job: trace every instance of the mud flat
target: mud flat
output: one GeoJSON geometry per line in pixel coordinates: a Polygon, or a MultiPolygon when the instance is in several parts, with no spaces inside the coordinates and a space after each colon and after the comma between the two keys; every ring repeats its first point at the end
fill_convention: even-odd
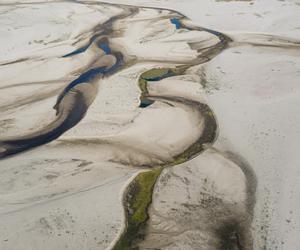
{"type": "MultiPolygon", "coordinates": [[[[136,8],[93,4],[86,7],[91,12],[86,17],[94,20],[95,15],[109,12],[112,16],[106,15],[89,29],[83,26],[76,34],[59,34],[62,38],[55,39],[53,44],[47,42],[48,34],[42,34],[38,43],[33,43],[37,36],[24,37],[22,53],[19,45],[8,58],[2,58],[2,85],[4,101],[1,108],[2,119],[1,136],[2,157],[1,162],[1,216],[3,222],[1,229],[1,247],[8,249],[16,249],[65,248],[82,249],[86,247],[94,249],[108,247],[123,227],[124,221],[121,191],[136,172],[143,168],[170,161],[177,155],[189,148],[202,133],[204,126],[202,114],[190,101],[183,98],[152,96],[158,100],[150,107],[141,111],[139,107],[140,91],[135,77],[147,70],[163,64],[160,62],[172,51],[167,45],[155,55],[144,54],[136,48],[144,34],[138,39],[138,31],[150,22],[141,18],[156,13],[162,21],[155,24],[154,29],[166,28],[171,30],[175,40],[183,51],[167,60],[171,68],[179,62],[189,63],[196,60],[198,53],[185,44],[182,38],[193,39],[194,35],[185,35],[176,37],[177,29],[170,21],[168,10],[160,17],[159,10],[143,9],[136,18],[136,25],[126,24],[128,14],[136,15],[136,8]],[[124,56],[124,70],[115,75],[110,71],[103,75],[102,66],[113,68],[117,61],[105,59],[115,52],[121,51],[124,56]],[[114,29],[108,30],[100,25],[115,17],[116,25],[114,29]],[[128,29],[127,37],[137,36],[135,49],[131,40],[117,34],[128,29]],[[103,46],[103,39],[115,34],[108,42],[110,46],[103,46]],[[96,77],[89,75],[99,69],[101,75],[96,77]],[[17,76],[13,75],[16,70],[22,72],[17,76]],[[53,74],[48,74],[51,69],[56,69],[53,74]],[[15,93],[8,99],[7,94],[15,93]],[[50,50],[54,44],[55,51],[50,50]]],[[[43,12],[50,8],[73,8],[73,16],[82,11],[79,4],[63,3],[39,3],[14,6],[13,11],[5,12],[13,7],[5,4],[2,11],[12,19],[21,10],[24,15],[24,25],[32,25],[30,18],[37,12],[43,12]]],[[[150,41],[139,49],[156,48],[149,28],[150,41]]],[[[42,28],[50,25],[47,19],[39,23],[42,28]]],[[[198,32],[199,40],[205,32],[198,32]]],[[[61,23],[68,22],[62,17],[61,23]]],[[[168,41],[158,41],[162,45],[168,41]]],[[[15,41],[12,33],[11,41],[15,41]]]]}
{"type": "Polygon", "coordinates": [[[250,174],[251,169],[247,169],[246,164],[239,162],[234,162],[227,156],[212,149],[208,149],[199,156],[188,162],[164,169],[162,173],[158,179],[153,192],[153,201],[149,209],[149,221],[144,229],[145,239],[134,243],[142,249],[253,249],[253,243],[251,233],[251,223],[253,214],[252,210],[254,206],[256,185],[255,176],[250,174]]]}
{"type": "Polygon", "coordinates": [[[299,215],[297,154],[293,153],[299,139],[297,108],[299,104],[299,30],[288,16],[296,16],[297,2],[270,1],[270,3],[259,1],[204,1],[200,3],[189,1],[183,3],[170,1],[149,2],[121,1],[126,5],[103,3],[96,1],[69,2],[7,1],[0,4],[2,32],[0,66],[0,156],[0,220],[0,248],[7,249],[155,249],[227,249],[298,249],[299,215]]]}

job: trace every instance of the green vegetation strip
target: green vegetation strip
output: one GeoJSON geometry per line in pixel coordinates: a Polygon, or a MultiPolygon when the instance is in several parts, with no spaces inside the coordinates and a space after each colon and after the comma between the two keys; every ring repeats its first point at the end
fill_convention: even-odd
{"type": "MultiPolygon", "coordinates": [[[[149,217],[148,213],[148,209],[152,201],[152,193],[156,182],[163,168],[183,163],[198,155],[203,149],[203,145],[207,143],[212,143],[216,137],[217,129],[217,125],[216,120],[212,111],[206,104],[180,99],[172,101],[178,101],[198,108],[201,112],[205,121],[204,130],[198,140],[183,152],[173,158],[172,162],[168,162],[159,167],[147,172],[140,173],[128,187],[127,191],[124,198],[125,211],[127,218],[127,227],[114,248],[114,250],[128,250],[137,249],[139,248],[134,246],[136,241],[143,239],[144,235],[144,230],[149,217]]],[[[159,81],[165,78],[184,74],[187,69],[193,66],[193,64],[189,65],[183,65],[172,68],[155,68],[142,73],[138,80],[138,84],[141,91],[140,102],[140,107],[146,107],[154,103],[153,96],[149,98],[149,92],[147,86],[150,81],[159,81]]],[[[216,46],[202,53],[202,55],[194,65],[208,61],[217,54],[226,48],[231,39],[224,35],[211,30],[199,28],[194,30],[202,30],[204,30],[219,37],[220,41],[216,46]]],[[[187,29],[193,30],[195,28],[184,27],[187,29]]],[[[169,98],[163,97],[165,99],[169,98]]]]}
{"type": "MultiPolygon", "coordinates": [[[[200,153],[203,149],[203,144],[213,142],[216,135],[217,127],[215,118],[213,113],[211,109],[205,104],[191,101],[187,101],[184,103],[193,106],[198,106],[201,112],[205,119],[204,130],[200,138],[186,150],[173,158],[175,159],[170,163],[166,164],[169,166],[172,165],[176,165],[184,162],[190,159],[200,153]]],[[[146,105],[155,102],[148,97],[149,92],[147,88],[148,81],[159,81],[166,78],[173,76],[181,75],[185,73],[188,68],[192,66],[188,65],[181,65],[174,68],[155,68],[147,71],[141,74],[139,78],[139,87],[141,91],[141,95],[140,99],[142,104],[146,105]]],[[[163,99],[168,99],[167,97],[163,99]]]]}
{"type": "Polygon", "coordinates": [[[115,246],[113,250],[131,250],[133,245],[134,241],[142,237],[139,233],[142,227],[146,225],[146,221],[147,221],[149,217],[147,212],[148,208],[152,201],[152,194],[156,181],[160,174],[163,168],[159,167],[152,170],[145,172],[140,173],[129,186],[127,192],[124,202],[126,211],[127,221],[127,226],[126,230],[123,234],[120,239],[115,246]]]}
{"type": "Polygon", "coordinates": [[[200,103],[199,103],[197,104],[196,104],[201,111],[202,115],[203,115],[205,124],[204,125],[204,131],[203,129],[201,136],[197,139],[198,140],[194,143],[183,152],[176,156],[174,158],[172,165],[177,165],[185,162],[193,158],[198,155],[198,154],[204,150],[203,145],[211,143],[214,141],[217,135],[217,131],[218,129],[216,120],[214,115],[212,111],[209,107],[208,105],[200,103]]]}
{"type": "MultiPolygon", "coordinates": [[[[159,97],[163,99],[178,102],[192,106],[200,110],[205,120],[204,129],[201,135],[194,144],[193,144],[183,152],[173,158],[173,160],[151,170],[138,174],[136,178],[130,184],[125,192],[124,201],[125,211],[127,222],[126,228],[119,240],[113,248],[115,250],[132,250],[139,248],[135,246],[137,242],[145,237],[145,231],[147,220],[149,219],[148,210],[149,207],[152,202],[152,195],[155,183],[164,168],[182,163],[187,161],[199,154],[203,149],[204,144],[213,142],[216,136],[217,126],[212,110],[205,104],[194,101],[187,100],[183,98],[159,97]]],[[[153,100],[147,98],[148,92],[147,85],[148,81],[157,81],[172,76],[183,74],[189,66],[181,66],[171,69],[165,68],[148,70],[139,77],[139,86],[141,90],[141,101],[153,102],[153,100]]]]}
{"type": "Polygon", "coordinates": [[[165,78],[167,78],[173,76],[182,75],[190,66],[183,65],[173,68],[155,68],[147,71],[141,74],[140,78],[139,76],[138,84],[141,91],[140,102],[140,106],[142,107],[146,107],[153,103],[154,102],[146,97],[149,93],[147,88],[148,82],[149,81],[159,81],[165,78]]]}

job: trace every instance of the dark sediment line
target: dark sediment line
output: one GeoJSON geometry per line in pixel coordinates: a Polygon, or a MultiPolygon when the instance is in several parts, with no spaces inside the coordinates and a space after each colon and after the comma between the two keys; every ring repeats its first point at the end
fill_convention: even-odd
{"type": "Polygon", "coordinates": [[[228,159],[234,163],[240,168],[244,175],[246,179],[246,190],[247,198],[245,204],[246,209],[247,207],[246,213],[242,216],[228,222],[227,224],[220,227],[217,233],[223,244],[222,249],[252,250],[253,250],[253,236],[251,230],[251,224],[253,220],[254,212],[254,207],[256,202],[256,198],[257,180],[255,173],[252,168],[245,159],[233,152],[228,151],[224,152],[218,152],[228,159]]]}
{"type": "Polygon", "coordinates": [[[45,93],[40,94],[29,97],[25,97],[21,99],[14,100],[14,101],[4,105],[0,106],[0,111],[7,111],[7,110],[22,106],[34,103],[56,95],[58,94],[61,88],[59,87],[60,88],[56,87],[58,88],[48,91],[45,93]]]}
{"type": "Polygon", "coordinates": [[[217,122],[215,116],[213,112],[208,105],[197,101],[189,100],[185,98],[181,97],[165,96],[157,96],[149,95],[148,98],[155,100],[177,102],[187,106],[191,107],[199,112],[204,120],[204,128],[199,138],[191,145],[185,150],[179,154],[174,156],[172,161],[167,163],[169,165],[174,165],[182,163],[187,161],[195,157],[201,153],[205,149],[204,145],[211,144],[214,142],[217,136],[218,128],[217,122]]]}
{"type": "Polygon", "coordinates": [[[244,174],[247,180],[246,187],[247,185],[247,206],[249,209],[249,211],[253,212],[254,207],[255,203],[255,196],[257,185],[257,180],[256,175],[252,168],[246,160],[242,157],[233,152],[229,151],[227,151],[223,153],[224,156],[229,159],[237,165],[238,165],[244,174]]]}
{"type": "MultiPolygon", "coordinates": [[[[109,46],[107,39],[100,39],[97,43],[98,47],[103,50],[106,55],[111,54],[117,61],[111,66],[104,66],[92,68],[83,73],[76,79],[71,82],[60,94],[54,107],[57,111],[57,119],[41,130],[28,135],[23,136],[16,138],[11,138],[0,140],[0,158],[6,157],[6,156],[18,153],[23,151],[49,142],[55,139],[74,126],[84,117],[89,105],[95,96],[95,80],[106,75],[109,75],[117,71],[123,64],[123,55],[118,52],[112,52],[109,46]],[[92,87],[94,93],[89,93],[92,87]]],[[[98,65],[96,61],[94,65],[98,65]]]]}
{"type": "Polygon", "coordinates": [[[138,81],[140,90],[141,90],[140,103],[139,108],[144,108],[154,103],[154,100],[150,100],[148,97],[149,93],[148,88],[148,82],[152,82],[159,81],[166,78],[173,76],[179,75],[184,73],[186,67],[178,67],[173,69],[167,68],[157,68],[149,70],[145,72],[140,76],[138,81]]]}
{"type": "Polygon", "coordinates": [[[126,222],[127,220],[126,228],[114,247],[113,250],[135,249],[134,246],[136,241],[141,240],[145,237],[145,229],[149,216],[148,211],[149,207],[152,202],[152,193],[156,182],[163,168],[173,166],[187,161],[197,156],[205,149],[204,145],[213,143],[217,135],[217,123],[212,111],[207,105],[196,101],[192,101],[182,97],[164,96],[153,96],[150,95],[146,96],[147,100],[179,103],[190,107],[196,109],[204,120],[204,129],[199,137],[195,141],[194,143],[181,153],[174,156],[172,161],[168,161],[162,164],[147,172],[140,173],[127,188],[124,193],[123,200],[125,210],[126,222]]]}
{"type": "MultiPolygon", "coordinates": [[[[123,55],[118,52],[110,52],[116,59],[116,63],[110,67],[103,67],[93,68],[85,72],[66,87],[58,97],[57,101],[54,107],[57,112],[57,119],[41,130],[25,136],[17,138],[12,138],[1,140],[0,138],[0,158],[6,157],[6,156],[18,153],[28,149],[42,145],[52,141],[56,139],[65,132],[77,124],[84,116],[90,104],[96,95],[95,86],[95,81],[101,77],[115,73],[123,64],[123,55]]],[[[109,48],[108,44],[106,48],[109,48]]]]}
{"type": "Polygon", "coordinates": [[[57,101],[54,107],[57,112],[57,119],[41,130],[25,136],[17,138],[0,139],[0,158],[1,158],[21,152],[25,150],[45,144],[56,139],[65,132],[74,126],[84,117],[89,105],[96,95],[95,90],[95,81],[101,77],[111,75],[123,66],[123,55],[119,52],[112,52],[107,42],[105,43],[99,43],[99,47],[104,45],[105,54],[111,54],[116,60],[114,64],[109,67],[105,66],[92,68],[83,73],[66,87],[58,97],[57,101]],[[94,93],[89,93],[92,87],[94,93]]]}
{"type": "Polygon", "coordinates": [[[112,28],[113,23],[118,20],[121,19],[134,15],[138,10],[138,8],[133,8],[135,7],[128,8],[127,6],[125,13],[111,17],[111,18],[102,24],[97,25],[94,29],[94,34],[85,45],[67,54],[62,56],[64,58],[73,56],[79,54],[84,53],[99,37],[111,34],[112,28]]]}
{"type": "Polygon", "coordinates": [[[152,194],[154,186],[163,168],[185,162],[195,157],[204,150],[204,145],[213,143],[217,135],[218,127],[213,113],[209,106],[205,104],[196,101],[192,101],[182,97],[160,96],[156,96],[150,95],[147,86],[149,82],[159,81],[166,78],[178,75],[183,75],[188,68],[208,61],[226,48],[231,39],[221,33],[198,27],[189,27],[176,18],[169,19],[178,29],[182,28],[192,30],[206,31],[216,36],[220,39],[219,43],[206,50],[195,62],[188,65],[181,65],[174,68],[157,68],[144,72],[139,78],[139,87],[141,91],[140,102],[140,107],[144,109],[156,101],[180,103],[191,107],[198,110],[204,120],[204,129],[200,137],[191,145],[181,153],[173,157],[172,161],[166,162],[153,170],[139,174],[131,184],[127,188],[124,194],[125,215],[127,219],[126,229],[125,230],[114,247],[114,250],[133,249],[135,240],[144,239],[144,230],[147,224],[149,218],[148,209],[152,201],[152,194]]]}
{"type": "Polygon", "coordinates": [[[31,134],[16,138],[12,138],[4,140],[0,140],[0,158],[15,154],[34,147],[50,142],[55,139],[74,126],[83,118],[87,110],[89,105],[86,97],[83,91],[87,91],[87,88],[95,88],[92,86],[87,86],[92,84],[86,83],[86,86],[81,90],[74,88],[70,90],[58,107],[58,112],[57,119],[41,130],[31,134]]]}
{"type": "Polygon", "coordinates": [[[73,88],[77,85],[80,84],[92,81],[94,79],[105,72],[105,68],[107,67],[100,67],[96,68],[93,68],[87,71],[80,76],[69,84],[62,92],[59,96],[58,95],[57,101],[54,107],[54,109],[58,110],[58,107],[65,95],[73,88]]]}
{"type": "Polygon", "coordinates": [[[97,66],[100,62],[94,62],[87,71],[83,72],[79,77],[68,84],[58,97],[54,108],[57,112],[57,119],[41,130],[24,136],[4,139],[0,139],[0,159],[23,151],[49,142],[55,139],[74,126],[83,118],[91,102],[91,99],[94,99],[96,93],[84,93],[85,91],[89,92],[88,88],[94,87],[95,81],[101,77],[108,76],[114,73],[124,66],[123,55],[119,52],[112,51],[109,45],[108,39],[105,37],[101,37],[101,35],[110,34],[113,32],[112,27],[113,22],[119,19],[132,15],[138,11],[139,8],[127,7],[124,13],[113,17],[103,24],[97,25],[94,29],[94,34],[90,40],[86,49],[79,49],[80,51],[73,52],[68,55],[62,56],[65,57],[85,52],[88,47],[93,43],[96,43],[97,47],[107,55],[112,55],[115,59],[115,63],[112,65],[97,66]]]}
{"type": "MultiPolygon", "coordinates": [[[[124,63],[123,59],[123,55],[119,52],[113,52],[110,47],[109,44],[108,39],[105,37],[102,38],[96,41],[97,47],[103,51],[106,55],[111,55],[115,57],[116,61],[116,63],[110,67],[106,66],[95,67],[88,70],[82,74],[76,79],[71,82],[62,92],[58,97],[54,109],[57,109],[57,107],[64,96],[68,91],[77,85],[83,83],[92,81],[97,77],[103,75],[103,76],[112,74],[121,67],[124,63]]],[[[97,62],[93,63],[97,65],[97,62]]]]}
{"type": "MultiPolygon", "coordinates": [[[[188,106],[198,111],[201,116],[204,120],[204,129],[198,138],[180,154],[173,156],[173,160],[165,162],[153,170],[139,174],[135,180],[130,184],[124,196],[124,203],[127,222],[127,227],[114,249],[132,249],[133,242],[145,235],[143,231],[149,218],[148,209],[152,201],[152,193],[155,183],[163,168],[182,163],[191,159],[204,150],[204,144],[209,144],[213,143],[217,135],[217,123],[214,115],[211,109],[207,105],[181,97],[149,95],[147,87],[148,82],[161,80],[172,76],[183,75],[188,68],[202,63],[208,61],[227,47],[231,39],[219,32],[199,27],[184,24],[181,19],[187,19],[185,16],[177,12],[180,17],[169,20],[179,29],[195,30],[208,32],[219,38],[220,42],[209,48],[202,49],[198,58],[191,64],[178,66],[174,68],[157,69],[153,69],[141,75],[139,79],[139,84],[141,91],[141,103],[140,107],[146,107],[150,105],[155,101],[172,102],[188,106]]],[[[104,37],[102,37],[113,33],[113,26],[114,21],[134,15],[140,9],[126,6],[126,12],[112,17],[106,22],[95,27],[93,31],[93,35],[85,45],[61,57],[68,57],[83,53],[94,43],[106,54],[111,54],[115,56],[117,62],[111,67],[97,67],[94,65],[67,86],[59,96],[55,107],[57,111],[57,119],[51,123],[40,131],[21,137],[4,140],[0,140],[0,158],[20,152],[49,142],[56,139],[66,131],[76,125],[84,116],[90,104],[95,96],[95,80],[100,77],[112,74],[118,70],[123,66],[123,57],[121,53],[113,53],[104,37]]],[[[151,9],[165,10],[167,9],[152,8],[151,9]]],[[[193,44],[189,44],[192,49],[193,44]]]]}
{"type": "MultiPolygon", "coordinates": [[[[210,60],[227,48],[229,43],[229,42],[233,41],[229,37],[219,32],[201,27],[191,26],[185,24],[180,20],[187,17],[182,16],[182,19],[176,18],[171,18],[170,22],[176,26],[176,29],[184,29],[201,31],[205,31],[211,33],[219,38],[220,42],[210,47],[203,49],[198,49],[198,52],[201,52],[197,60],[188,64],[181,65],[174,68],[158,68],[152,69],[143,73],[139,78],[139,86],[141,90],[140,103],[140,107],[143,108],[147,107],[155,102],[150,100],[146,96],[148,95],[148,91],[147,86],[148,82],[155,81],[159,81],[165,78],[178,75],[182,75],[186,70],[192,67],[206,62],[210,60]]],[[[189,42],[189,46],[193,49],[193,44],[189,42]]]]}
{"type": "Polygon", "coordinates": [[[0,63],[0,66],[4,66],[18,63],[23,62],[28,60],[30,58],[22,58],[20,59],[16,59],[18,60],[11,61],[0,63]]]}
{"type": "Polygon", "coordinates": [[[175,25],[176,27],[176,29],[184,29],[200,31],[205,31],[218,37],[223,44],[225,44],[232,41],[232,39],[224,34],[220,32],[210,29],[202,27],[200,27],[192,25],[188,25],[183,22],[182,23],[182,19],[184,22],[184,19],[189,20],[189,19],[181,14],[182,18],[172,18],[170,19],[171,23],[175,25]]]}

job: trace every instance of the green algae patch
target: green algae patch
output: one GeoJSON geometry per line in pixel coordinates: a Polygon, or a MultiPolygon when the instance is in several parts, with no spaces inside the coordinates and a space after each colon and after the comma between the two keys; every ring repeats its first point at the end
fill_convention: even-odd
{"type": "Polygon", "coordinates": [[[155,68],[142,73],[139,79],[142,81],[142,80],[149,81],[158,81],[168,77],[179,75],[183,74],[187,68],[191,67],[189,66],[184,65],[173,68],[155,68]]]}
{"type": "Polygon", "coordinates": [[[139,80],[139,87],[143,95],[144,94],[148,94],[147,84],[147,80],[144,80],[146,79],[140,77],[139,80]]]}
{"type": "Polygon", "coordinates": [[[171,73],[170,69],[166,68],[155,68],[145,72],[141,75],[142,79],[144,79],[148,81],[156,81],[165,78],[167,76],[171,73]]]}
{"type": "Polygon", "coordinates": [[[174,157],[172,161],[168,162],[152,170],[146,172],[140,173],[128,187],[124,200],[125,212],[127,219],[126,229],[114,248],[114,250],[127,250],[138,249],[135,245],[145,237],[145,229],[149,218],[148,209],[152,201],[152,197],[154,186],[159,176],[164,168],[169,167],[183,163],[191,159],[204,150],[203,145],[214,141],[217,131],[217,124],[212,111],[206,104],[195,103],[203,114],[205,121],[204,129],[202,135],[189,147],[185,151],[174,157]]]}
{"type": "MultiPolygon", "coordinates": [[[[159,176],[164,168],[180,164],[186,162],[199,154],[204,149],[203,145],[214,141],[217,131],[217,124],[212,110],[205,104],[180,98],[162,97],[163,99],[183,103],[194,107],[199,110],[202,114],[205,122],[203,131],[200,137],[183,152],[173,157],[173,160],[166,162],[160,166],[149,171],[138,174],[134,180],[129,185],[125,193],[123,202],[125,210],[126,222],[126,228],[113,249],[116,250],[126,250],[139,249],[135,246],[145,237],[145,231],[149,217],[148,210],[152,202],[152,198],[154,186],[159,176]]],[[[159,81],[165,78],[178,75],[182,75],[190,66],[183,65],[173,68],[157,68],[144,72],[139,78],[139,87],[141,91],[141,107],[145,107],[153,103],[155,101],[149,99],[147,85],[149,81],[159,81]]]]}
{"type": "Polygon", "coordinates": [[[148,90],[147,87],[148,81],[158,81],[169,76],[171,76],[170,73],[171,73],[170,69],[164,68],[156,68],[147,71],[141,74],[138,81],[140,90],[141,90],[142,94],[143,95],[148,94],[148,90]]]}
{"type": "Polygon", "coordinates": [[[133,190],[138,192],[136,193],[132,200],[132,205],[133,213],[131,217],[131,222],[135,224],[138,224],[144,222],[148,217],[146,210],[149,204],[151,203],[152,199],[152,193],[154,185],[156,181],[162,170],[162,168],[158,168],[153,170],[139,174],[136,179],[135,181],[137,190],[133,190]]]}
{"type": "Polygon", "coordinates": [[[154,101],[148,99],[147,96],[149,93],[147,86],[148,85],[148,81],[159,81],[166,78],[174,76],[181,75],[185,72],[185,70],[189,68],[191,66],[182,65],[174,68],[155,68],[147,71],[141,74],[140,78],[139,76],[138,84],[141,91],[140,102],[140,107],[146,107],[152,104],[154,101]]]}
{"type": "Polygon", "coordinates": [[[155,183],[156,183],[157,179],[162,171],[163,167],[159,167],[152,170],[138,174],[136,178],[133,181],[128,187],[126,196],[124,201],[126,212],[127,221],[126,230],[121,237],[113,249],[116,250],[127,250],[133,249],[134,241],[142,238],[144,236],[139,233],[146,224],[149,217],[148,212],[148,208],[152,201],[152,195],[155,183]]]}

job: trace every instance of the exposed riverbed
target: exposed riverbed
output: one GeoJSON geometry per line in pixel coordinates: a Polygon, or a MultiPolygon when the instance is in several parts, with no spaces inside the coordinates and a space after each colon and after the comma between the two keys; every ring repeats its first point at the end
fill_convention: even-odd
{"type": "MultiPolygon", "coordinates": [[[[281,121],[289,114],[284,107],[296,107],[298,73],[300,44],[297,38],[284,35],[225,31],[197,24],[179,12],[163,8],[82,1],[72,2],[46,2],[10,3],[0,5],[1,18],[5,21],[1,27],[6,36],[0,60],[0,158],[0,208],[1,226],[0,249],[134,249],[199,249],[278,249],[292,249],[287,246],[300,244],[294,237],[273,241],[278,233],[273,230],[284,216],[275,219],[273,214],[278,214],[282,206],[274,204],[274,194],[291,187],[284,184],[274,192],[270,190],[278,180],[277,173],[264,168],[258,151],[271,138],[257,138],[257,151],[250,137],[257,135],[266,122],[261,116],[272,117],[277,114],[281,121]],[[275,105],[285,99],[288,104],[275,105]],[[28,32],[33,26],[39,32],[28,32]],[[22,21],[15,20],[22,13],[22,21]],[[283,110],[278,113],[272,112],[278,108],[283,110]],[[255,113],[260,109],[265,111],[261,114],[255,113]],[[271,68],[272,74],[266,73],[271,68]]],[[[289,220],[293,227],[279,227],[278,231],[294,235],[299,226],[293,218],[297,218],[296,207],[288,209],[289,220]]],[[[246,3],[216,3],[216,8],[225,4],[250,4],[246,3]]],[[[296,123],[289,119],[291,130],[296,123]]]]}

